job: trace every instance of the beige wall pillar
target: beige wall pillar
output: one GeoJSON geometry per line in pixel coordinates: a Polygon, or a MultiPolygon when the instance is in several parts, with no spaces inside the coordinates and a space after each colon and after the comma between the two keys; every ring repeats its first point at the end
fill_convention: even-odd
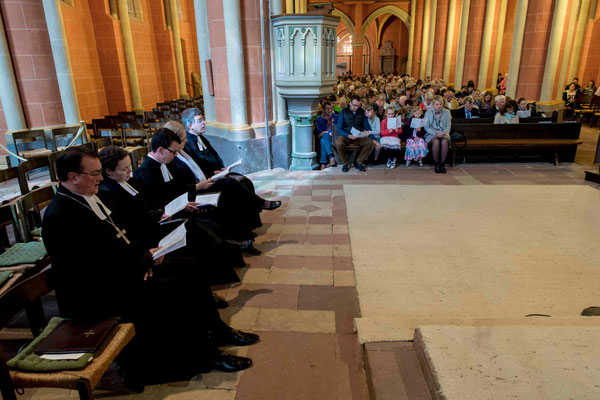
{"type": "Polygon", "coordinates": [[[129,16],[128,11],[127,0],[117,0],[117,4],[124,50],[126,62],[129,85],[131,94],[132,107],[133,111],[139,112],[143,111],[141,100],[135,55],[132,36],[129,16]]]}
{"type": "Polygon", "coordinates": [[[480,61],[480,65],[477,86],[482,89],[486,89],[489,63],[490,51],[492,40],[493,27],[495,16],[496,0],[487,0],[484,26],[480,61]]]}
{"type": "Polygon", "coordinates": [[[424,12],[423,16],[422,35],[422,39],[420,61],[419,78],[423,79],[426,75],[426,71],[428,55],[429,35],[429,29],[431,14],[431,0],[425,0],[424,12]]]}
{"type": "Polygon", "coordinates": [[[560,98],[564,88],[568,83],[567,79],[569,79],[567,75],[570,58],[577,19],[577,12],[579,8],[579,0],[572,0],[569,17],[567,31],[567,35],[565,40],[565,44],[558,82],[557,92],[556,90],[555,98],[560,98]]]}
{"type": "Polygon", "coordinates": [[[573,79],[577,73],[579,66],[584,35],[587,25],[588,21],[588,17],[590,6],[590,0],[581,0],[581,5],[577,24],[577,28],[575,36],[575,40],[573,42],[573,50],[568,70],[567,77],[568,82],[573,79]]]}
{"type": "Polygon", "coordinates": [[[15,130],[26,129],[27,127],[21,100],[16,80],[10,51],[7,40],[2,18],[0,18],[0,73],[3,77],[0,80],[0,97],[8,130],[15,130]]]}
{"type": "Polygon", "coordinates": [[[449,3],[448,17],[446,35],[446,40],[444,58],[443,73],[442,78],[444,81],[449,82],[450,76],[450,70],[452,55],[452,49],[454,34],[455,25],[456,7],[456,0],[450,0],[449,3]]]}
{"type": "Polygon", "coordinates": [[[411,0],[410,5],[410,22],[409,31],[408,54],[406,71],[410,75],[411,73],[413,61],[414,42],[415,26],[416,20],[415,16],[416,12],[416,0],[411,0]]]}
{"type": "Polygon", "coordinates": [[[171,20],[172,34],[173,38],[178,80],[178,85],[181,98],[190,98],[189,94],[187,93],[185,72],[182,49],[178,15],[177,0],[170,0],[171,20]]]}
{"type": "Polygon", "coordinates": [[[553,96],[559,57],[560,55],[560,50],[568,2],[568,0],[556,0],[554,10],[546,60],[542,83],[540,98],[540,102],[548,102],[554,100],[553,96]]]}
{"type": "Polygon", "coordinates": [[[465,60],[466,44],[471,0],[463,0],[462,4],[461,13],[460,26],[459,41],[457,49],[457,58],[455,70],[454,86],[458,88],[462,87],[463,80],[464,62],[465,60]]]}
{"type": "Polygon", "coordinates": [[[495,80],[499,72],[500,60],[503,42],[503,38],[506,19],[506,14],[507,4],[508,0],[501,0],[500,11],[497,33],[493,70],[491,78],[490,87],[495,87],[495,80]]]}
{"type": "Polygon", "coordinates": [[[431,10],[429,36],[429,44],[427,54],[426,75],[431,77],[432,71],[433,54],[435,38],[435,33],[437,10],[437,0],[431,0],[431,10]]]}
{"type": "Polygon", "coordinates": [[[517,0],[513,38],[511,48],[511,55],[508,74],[506,95],[512,98],[515,98],[518,79],[522,51],[524,32],[529,0],[517,0]]]}

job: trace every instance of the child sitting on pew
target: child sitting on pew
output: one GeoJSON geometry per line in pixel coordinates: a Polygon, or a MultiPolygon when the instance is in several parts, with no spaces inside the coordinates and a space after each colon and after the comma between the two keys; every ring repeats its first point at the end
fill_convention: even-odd
{"type": "Polygon", "coordinates": [[[401,142],[399,137],[402,132],[401,124],[397,124],[397,128],[388,129],[388,120],[396,117],[395,111],[393,107],[388,107],[385,112],[385,117],[381,122],[380,128],[381,142],[381,146],[388,156],[387,168],[395,168],[397,159],[399,155],[401,147],[401,142]]]}
{"type": "Polygon", "coordinates": [[[423,127],[413,128],[411,126],[413,120],[420,120],[423,116],[423,111],[418,105],[412,108],[412,116],[409,118],[404,126],[404,130],[407,137],[406,142],[405,159],[407,168],[409,166],[412,160],[417,161],[420,167],[424,165],[422,159],[425,158],[428,153],[427,145],[423,138],[425,133],[423,127]]]}

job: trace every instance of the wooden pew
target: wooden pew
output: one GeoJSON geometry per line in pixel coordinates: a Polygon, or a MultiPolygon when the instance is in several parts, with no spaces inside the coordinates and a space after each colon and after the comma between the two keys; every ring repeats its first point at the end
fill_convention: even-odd
{"type": "Polygon", "coordinates": [[[554,164],[558,167],[559,159],[570,162],[574,161],[577,146],[582,143],[580,136],[581,126],[580,122],[530,124],[526,123],[516,124],[483,124],[471,123],[457,124],[453,119],[452,130],[463,134],[466,138],[466,146],[454,146],[452,163],[454,167],[457,155],[462,156],[466,161],[466,154],[472,150],[489,150],[493,151],[504,150],[535,150],[554,153],[554,164]]]}

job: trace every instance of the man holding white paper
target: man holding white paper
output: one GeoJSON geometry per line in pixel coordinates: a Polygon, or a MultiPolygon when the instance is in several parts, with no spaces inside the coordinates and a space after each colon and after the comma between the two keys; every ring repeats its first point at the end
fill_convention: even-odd
{"type": "Polygon", "coordinates": [[[362,134],[365,130],[365,114],[361,106],[360,98],[356,96],[351,99],[347,108],[343,109],[338,118],[337,129],[337,137],[335,145],[339,156],[343,165],[342,171],[347,173],[350,167],[346,152],[346,146],[351,145],[361,146],[360,152],[354,165],[360,171],[365,172],[366,170],[364,163],[374,146],[373,141],[366,136],[362,134]]]}

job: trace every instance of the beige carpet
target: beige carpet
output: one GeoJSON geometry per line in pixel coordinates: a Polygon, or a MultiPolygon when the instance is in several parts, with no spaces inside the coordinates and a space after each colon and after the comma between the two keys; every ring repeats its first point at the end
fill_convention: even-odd
{"type": "Polygon", "coordinates": [[[357,321],[360,342],[407,340],[406,333],[423,323],[448,324],[450,320],[468,319],[471,326],[476,319],[516,319],[531,313],[549,314],[555,317],[575,317],[587,306],[600,304],[600,192],[588,186],[439,186],[345,185],[345,189],[353,258],[362,318],[357,321]]]}

